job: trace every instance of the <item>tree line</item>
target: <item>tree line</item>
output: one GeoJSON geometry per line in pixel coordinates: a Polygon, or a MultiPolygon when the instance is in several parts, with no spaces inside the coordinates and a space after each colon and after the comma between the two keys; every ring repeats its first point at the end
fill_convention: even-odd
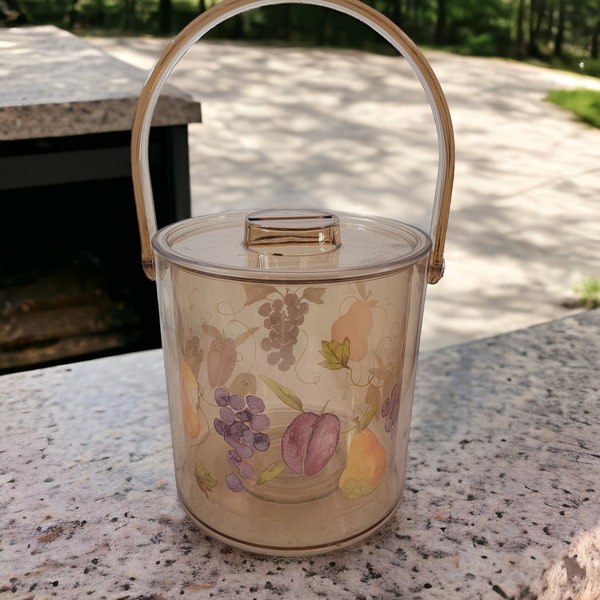
{"type": "MultiPolygon", "coordinates": [[[[418,43],[469,54],[518,58],[598,60],[600,33],[600,0],[365,0],[393,20],[418,43]]],[[[216,0],[0,0],[0,17],[5,25],[52,23],[74,31],[89,30],[138,34],[173,35],[216,0]]],[[[255,10],[235,17],[218,26],[209,36],[221,38],[306,44],[375,48],[384,44],[378,36],[348,16],[311,5],[299,4],[284,4],[255,10]]]]}

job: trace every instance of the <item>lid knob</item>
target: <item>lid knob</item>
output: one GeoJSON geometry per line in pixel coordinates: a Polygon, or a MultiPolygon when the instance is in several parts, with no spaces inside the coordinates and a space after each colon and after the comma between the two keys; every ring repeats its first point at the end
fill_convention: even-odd
{"type": "Polygon", "coordinates": [[[245,244],[248,249],[256,252],[287,256],[312,255],[330,252],[338,249],[341,245],[339,225],[339,218],[334,214],[318,210],[274,209],[255,212],[246,216],[245,223],[245,244]]]}

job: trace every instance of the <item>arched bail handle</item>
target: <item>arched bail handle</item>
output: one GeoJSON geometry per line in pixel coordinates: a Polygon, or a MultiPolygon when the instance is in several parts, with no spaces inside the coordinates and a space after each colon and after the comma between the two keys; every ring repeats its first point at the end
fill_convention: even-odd
{"type": "Polygon", "coordinates": [[[424,89],[432,110],[438,136],[438,170],[430,230],[433,246],[429,261],[428,284],[437,283],[443,275],[444,267],[443,254],[448,223],[453,182],[455,153],[453,129],[448,105],[440,84],[430,65],[414,42],[394,23],[375,9],[358,0],[222,0],[191,21],[165,48],[146,80],[137,103],[132,125],[131,161],[134,192],[142,249],[142,264],[148,279],[155,280],[155,268],[151,240],[157,229],[152,189],[149,176],[148,148],[151,119],[161,91],[173,69],[193,45],[210,30],[229,18],[252,9],[273,5],[293,3],[317,5],[339,11],[360,20],[378,33],[396,49],[409,63],[424,89]]]}

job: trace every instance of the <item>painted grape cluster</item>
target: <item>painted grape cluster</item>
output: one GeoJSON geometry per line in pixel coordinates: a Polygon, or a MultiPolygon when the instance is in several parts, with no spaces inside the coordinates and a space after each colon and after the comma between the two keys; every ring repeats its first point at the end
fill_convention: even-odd
{"type": "Polygon", "coordinates": [[[267,360],[268,364],[278,366],[279,370],[286,371],[296,362],[293,349],[298,339],[299,327],[304,323],[304,319],[309,310],[309,303],[305,300],[301,300],[296,293],[286,292],[284,296],[271,301],[264,302],[258,309],[258,315],[265,317],[263,325],[269,334],[261,340],[261,348],[268,353],[267,360]]]}
{"type": "Polygon", "coordinates": [[[230,490],[237,492],[243,490],[243,484],[240,478],[251,479],[256,475],[254,469],[250,463],[245,461],[253,456],[255,450],[262,452],[267,451],[270,445],[270,440],[267,434],[263,433],[270,425],[269,417],[264,413],[265,405],[262,399],[254,395],[248,395],[244,398],[240,395],[233,395],[225,388],[217,388],[214,393],[214,399],[220,408],[219,417],[214,420],[215,430],[231,448],[227,452],[227,461],[235,470],[226,476],[226,483],[230,490]]]}
{"type": "Polygon", "coordinates": [[[381,410],[381,414],[385,419],[385,429],[389,434],[394,428],[398,419],[400,400],[401,390],[400,386],[397,382],[393,388],[390,397],[384,401],[381,410]]]}
{"type": "Polygon", "coordinates": [[[261,302],[257,310],[259,316],[263,318],[263,326],[266,333],[262,338],[260,344],[261,349],[267,353],[267,363],[278,368],[281,372],[288,371],[296,362],[297,358],[294,353],[294,348],[298,340],[300,330],[310,309],[309,303],[323,304],[322,297],[326,289],[322,287],[308,287],[303,289],[293,290],[288,289],[280,290],[276,286],[264,285],[246,287],[246,299],[245,306],[261,302]]]}

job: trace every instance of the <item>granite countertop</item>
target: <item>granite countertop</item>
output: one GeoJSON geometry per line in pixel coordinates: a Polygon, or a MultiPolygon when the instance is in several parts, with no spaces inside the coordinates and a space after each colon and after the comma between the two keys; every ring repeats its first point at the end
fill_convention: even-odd
{"type": "MultiPolygon", "coordinates": [[[[0,28],[0,49],[3,59],[0,65],[0,78],[4,83],[0,90],[0,140],[16,140],[129,130],[137,100],[148,73],[114,58],[81,38],[54,26],[0,28]]],[[[162,126],[200,122],[200,104],[173,86],[166,84],[153,115],[153,125],[162,126]]]]}
{"type": "Polygon", "coordinates": [[[336,598],[387,599],[391,598],[592,600],[600,597],[600,521],[598,515],[600,476],[600,311],[589,311],[531,328],[421,355],[415,397],[404,498],[391,522],[372,537],[349,548],[322,555],[303,558],[271,558],[232,549],[201,534],[186,517],[176,497],[161,350],[143,352],[8,375],[0,377],[0,597],[9,599],[76,598],[336,598]]]}

